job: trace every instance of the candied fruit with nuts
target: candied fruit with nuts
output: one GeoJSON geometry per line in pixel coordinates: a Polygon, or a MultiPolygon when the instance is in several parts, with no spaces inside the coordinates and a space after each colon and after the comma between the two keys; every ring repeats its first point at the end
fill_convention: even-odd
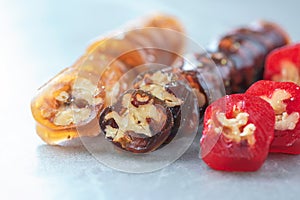
{"type": "Polygon", "coordinates": [[[274,136],[274,131],[275,115],[272,108],[267,102],[260,98],[253,96],[242,94],[233,94],[221,98],[208,106],[205,113],[204,120],[203,134],[201,140],[201,156],[204,162],[213,169],[228,171],[256,171],[261,167],[267,156],[269,151],[269,148],[274,136]]]}
{"type": "Polygon", "coordinates": [[[173,126],[173,117],[171,111],[165,102],[146,92],[141,90],[129,90],[119,98],[117,102],[111,106],[105,108],[101,114],[99,122],[102,131],[105,135],[105,137],[116,145],[127,151],[138,153],[144,153],[156,150],[168,138],[171,133],[171,130],[173,126]]]}

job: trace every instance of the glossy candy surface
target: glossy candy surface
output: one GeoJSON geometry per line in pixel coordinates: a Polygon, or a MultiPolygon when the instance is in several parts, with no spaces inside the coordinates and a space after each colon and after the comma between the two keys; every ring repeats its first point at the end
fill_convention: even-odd
{"type": "Polygon", "coordinates": [[[158,62],[165,65],[171,65],[183,47],[184,41],[177,38],[178,32],[183,32],[183,27],[174,17],[166,15],[158,14],[131,23],[127,28],[107,36],[103,36],[88,47],[85,53],[75,64],[61,72],[48,82],[41,87],[31,103],[31,108],[33,116],[37,123],[36,128],[38,134],[47,144],[56,144],[79,136],[77,129],[80,129],[81,136],[95,136],[99,134],[98,119],[100,113],[103,108],[116,101],[117,97],[128,88],[126,84],[119,85],[118,81],[124,74],[133,68],[142,64],[149,63],[158,62]]]}
{"type": "Polygon", "coordinates": [[[266,60],[264,79],[269,80],[285,82],[286,81],[293,82],[299,85],[300,83],[300,43],[297,44],[289,45],[276,49],[269,54],[266,60]]]}
{"type": "Polygon", "coordinates": [[[281,27],[274,23],[265,21],[260,21],[255,23],[248,26],[239,28],[232,31],[226,34],[219,39],[216,43],[214,48],[214,52],[220,52],[226,55],[228,57],[224,59],[224,63],[228,59],[232,62],[234,67],[228,66],[228,70],[230,75],[230,80],[226,79],[224,81],[230,82],[231,93],[237,93],[244,92],[253,82],[263,79],[264,65],[266,56],[273,50],[277,48],[285,45],[289,43],[289,37],[281,27]]]}
{"type": "Polygon", "coordinates": [[[120,97],[116,103],[109,107],[105,108],[101,114],[99,122],[103,133],[104,133],[106,138],[112,141],[116,145],[122,148],[122,149],[136,153],[144,153],[152,151],[158,148],[169,136],[174,123],[172,113],[169,107],[165,103],[165,102],[146,92],[141,90],[129,90],[120,97]]]}
{"type": "MultiPolygon", "coordinates": [[[[274,152],[294,154],[300,154],[300,102],[300,89],[298,85],[294,83],[290,82],[278,82],[262,80],[254,84],[247,90],[247,94],[256,96],[260,97],[270,103],[274,110],[276,118],[275,126],[274,139],[272,143],[270,148],[270,152],[274,152]]],[[[262,113],[265,111],[261,111],[262,113]]]]}
{"type": "Polygon", "coordinates": [[[228,95],[220,99],[209,105],[205,113],[204,120],[203,134],[201,140],[201,156],[204,162],[213,169],[228,171],[254,171],[260,169],[268,154],[270,144],[274,136],[274,130],[275,116],[272,107],[265,101],[260,98],[243,94],[234,94],[232,95],[228,95]]]}

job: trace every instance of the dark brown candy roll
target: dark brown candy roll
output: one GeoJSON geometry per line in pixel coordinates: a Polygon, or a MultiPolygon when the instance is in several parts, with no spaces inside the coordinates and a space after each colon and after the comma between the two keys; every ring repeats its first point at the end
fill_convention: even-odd
{"type": "Polygon", "coordinates": [[[274,49],[287,44],[289,42],[289,38],[287,34],[277,25],[273,23],[264,21],[265,22],[258,22],[249,26],[236,29],[226,34],[221,38],[217,44],[216,52],[222,52],[234,63],[234,67],[239,73],[240,78],[232,77],[236,79],[231,81],[232,85],[232,93],[244,92],[252,83],[258,80],[262,79],[265,59],[268,53],[274,49]]]}
{"type": "Polygon", "coordinates": [[[136,153],[144,153],[153,151],[163,144],[164,142],[169,136],[174,123],[172,113],[168,106],[161,100],[147,92],[140,90],[129,90],[121,96],[115,104],[104,109],[100,116],[99,122],[102,131],[105,135],[105,137],[124,150],[136,153]]]}
{"type": "MultiPolygon", "coordinates": [[[[228,58],[224,53],[220,52],[215,52],[217,53],[213,53],[201,54],[195,55],[199,64],[197,65],[200,66],[197,71],[200,76],[201,73],[205,73],[206,70],[207,72],[209,68],[212,68],[216,66],[219,71],[222,78],[226,93],[228,94],[232,92],[236,86],[236,83],[238,83],[240,78],[238,75],[238,71],[235,68],[234,64],[231,59],[228,58]]],[[[216,79],[215,81],[216,83],[211,85],[214,86],[217,84],[216,79]]],[[[221,85],[217,85],[220,90],[221,85]]]]}
{"type": "Polygon", "coordinates": [[[197,71],[194,71],[191,70],[187,71],[183,71],[181,72],[182,74],[188,82],[191,87],[192,87],[193,91],[197,98],[198,101],[199,115],[201,119],[204,114],[204,112],[206,108],[208,105],[208,101],[206,93],[199,80],[197,76],[197,71]]]}
{"type": "Polygon", "coordinates": [[[253,37],[256,40],[262,43],[267,50],[268,51],[270,51],[281,46],[290,42],[290,38],[288,34],[278,25],[274,23],[265,21],[260,21],[253,23],[246,27],[239,28],[233,31],[232,33],[239,33],[253,37]]]}
{"type": "Polygon", "coordinates": [[[184,101],[187,97],[188,93],[187,89],[183,82],[180,82],[180,77],[177,76],[176,73],[172,73],[172,69],[170,68],[166,70],[156,70],[147,72],[139,75],[134,82],[134,88],[142,90],[148,92],[159,99],[165,102],[165,103],[170,109],[172,113],[173,117],[174,124],[172,128],[171,133],[165,143],[170,143],[171,141],[176,135],[180,126],[181,116],[181,107],[184,101]]]}
{"type": "MultiPolygon", "coordinates": [[[[211,54],[189,54],[186,59],[178,61],[176,65],[180,71],[181,75],[186,79],[196,95],[198,100],[199,114],[200,119],[202,119],[205,110],[211,101],[210,97],[221,97],[223,94],[222,90],[224,86],[222,81],[219,81],[218,72],[216,69],[215,62],[213,62],[211,54]],[[211,91],[214,91],[214,94],[211,94],[211,91]]],[[[224,79],[228,79],[230,71],[230,66],[226,67],[223,67],[224,75],[224,79]],[[227,73],[224,72],[229,69],[227,73]]],[[[229,62],[224,63],[224,61],[219,61],[221,66],[221,62],[226,66],[232,64],[229,62]]]]}

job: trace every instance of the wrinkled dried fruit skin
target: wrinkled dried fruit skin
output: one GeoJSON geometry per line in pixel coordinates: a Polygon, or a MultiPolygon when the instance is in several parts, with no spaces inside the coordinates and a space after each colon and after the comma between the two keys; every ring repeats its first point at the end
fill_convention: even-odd
{"type": "MultiPolygon", "coordinates": [[[[171,30],[182,32],[184,31],[182,25],[176,19],[171,16],[158,14],[131,24],[131,29],[138,28],[137,29],[126,33],[129,29],[124,29],[125,34],[123,39],[117,37],[105,36],[96,41],[88,47],[84,55],[72,66],[64,70],[39,89],[38,93],[31,102],[31,108],[33,116],[37,123],[37,133],[47,144],[55,144],[78,137],[78,129],[80,132],[81,136],[95,136],[99,134],[99,129],[95,128],[93,121],[97,119],[103,108],[113,103],[120,94],[127,90],[126,85],[118,85],[118,80],[129,70],[141,64],[155,62],[161,62],[162,64],[171,65],[183,49],[184,41],[176,38],[177,34],[171,34],[171,30]],[[92,86],[100,93],[84,98],[72,98],[72,94],[78,78],[83,78],[90,81],[92,86]],[[169,32],[156,30],[150,29],[141,29],[148,27],[153,27],[170,29],[169,32]],[[79,113],[75,120],[74,115],[73,106],[78,110],[74,111],[79,113]],[[67,111],[61,112],[62,107],[71,108],[67,111]],[[155,47],[161,49],[146,49],[149,47],[155,47]],[[89,99],[92,99],[94,103],[92,105],[89,99]]],[[[85,87],[86,84],[82,84],[85,92],[78,96],[83,96],[91,90],[85,87]]]]}
{"type": "MultiPolygon", "coordinates": [[[[268,155],[269,147],[274,135],[274,130],[273,130],[275,118],[272,107],[268,103],[261,99],[256,97],[242,94],[234,94],[232,95],[228,95],[216,101],[207,107],[204,118],[203,136],[200,143],[202,159],[207,165],[216,170],[233,171],[254,171],[260,168],[268,155]],[[243,113],[245,121],[244,122],[238,121],[240,125],[239,131],[245,132],[247,127],[253,126],[249,138],[243,139],[242,134],[236,135],[227,127],[219,121],[218,117],[220,113],[225,113],[225,117],[232,120],[243,113]],[[235,136],[234,139],[238,136],[237,140],[230,139],[230,136],[235,136]],[[264,113],[260,111],[264,109],[264,113]],[[227,134],[234,134],[232,135],[224,135],[227,134]]],[[[233,125],[233,131],[236,125],[233,125]]]]}
{"type": "MultiPolygon", "coordinates": [[[[282,103],[284,111],[289,115],[293,113],[300,113],[300,90],[299,86],[291,82],[277,82],[271,81],[263,80],[257,82],[250,87],[246,92],[247,94],[257,96],[270,101],[272,99],[274,103],[282,103]],[[275,93],[279,91],[286,91],[286,97],[280,99],[276,99],[275,93]]],[[[300,141],[300,120],[296,120],[296,125],[290,129],[284,130],[276,130],[276,125],[275,128],[274,135],[274,139],[270,147],[270,152],[286,153],[293,154],[300,154],[300,145],[299,147],[300,141]]],[[[274,106],[274,110],[276,114],[276,111],[274,106]]]]}
{"type": "Polygon", "coordinates": [[[121,148],[134,153],[145,153],[153,151],[162,145],[165,140],[169,137],[173,124],[173,117],[170,108],[162,101],[150,94],[141,90],[129,90],[113,105],[104,109],[100,116],[99,123],[102,131],[108,139],[121,148]],[[136,132],[135,130],[148,130],[149,127],[150,132],[146,133],[136,132]],[[147,112],[145,107],[156,108],[154,109],[149,109],[152,113],[147,112]],[[133,119],[137,121],[132,122],[133,119]],[[140,126],[144,127],[140,129],[140,126]]]}
{"type": "Polygon", "coordinates": [[[267,22],[257,22],[257,23],[247,27],[243,27],[232,31],[222,37],[217,43],[216,52],[221,52],[225,54],[232,61],[234,65],[234,70],[237,70],[239,76],[232,76],[233,80],[231,82],[232,93],[238,93],[243,92],[254,82],[262,79],[263,75],[265,59],[268,53],[274,49],[285,45],[289,43],[289,36],[277,25],[273,23],[267,22]]]}

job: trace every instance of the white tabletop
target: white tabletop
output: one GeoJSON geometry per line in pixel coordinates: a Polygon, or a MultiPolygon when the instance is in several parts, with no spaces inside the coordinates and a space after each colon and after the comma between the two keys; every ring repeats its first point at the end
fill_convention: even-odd
{"type": "Polygon", "coordinates": [[[83,1],[33,0],[22,1],[12,0],[0,0],[0,82],[1,88],[0,111],[0,122],[2,127],[0,145],[0,182],[0,199],[108,199],[112,200],[129,199],[270,199],[299,199],[300,193],[300,156],[270,155],[260,171],[252,173],[227,173],[210,170],[198,157],[199,145],[199,135],[190,148],[179,160],[167,167],[156,172],[137,175],[117,172],[99,163],[81,144],[79,139],[63,147],[45,145],[35,133],[34,121],[30,111],[30,101],[38,87],[65,67],[71,65],[84,51],[90,40],[101,34],[117,28],[129,20],[157,10],[175,14],[185,23],[189,36],[203,46],[207,46],[213,38],[235,26],[245,24],[258,19],[269,19],[281,24],[290,35],[294,41],[300,41],[299,12],[300,3],[296,0],[274,1],[269,0],[235,1],[231,0],[223,1],[184,1],[176,0],[130,1],[112,0],[108,2],[92,0],[83,1]]]}

